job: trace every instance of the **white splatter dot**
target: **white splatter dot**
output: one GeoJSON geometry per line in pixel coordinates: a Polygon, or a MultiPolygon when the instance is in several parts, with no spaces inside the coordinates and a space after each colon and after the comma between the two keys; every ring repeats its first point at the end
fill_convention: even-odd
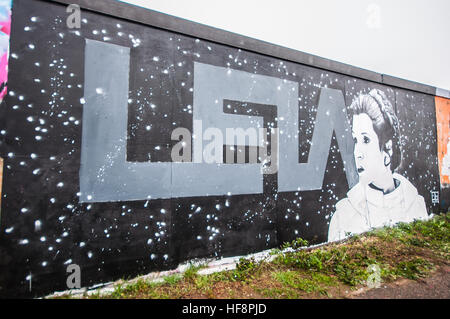
{"type": "Polygon", "coordinates": [[[68,259],[68,260],[64,262],[65,265],[70,264],[72,263],[72,259],[68,259]]]}

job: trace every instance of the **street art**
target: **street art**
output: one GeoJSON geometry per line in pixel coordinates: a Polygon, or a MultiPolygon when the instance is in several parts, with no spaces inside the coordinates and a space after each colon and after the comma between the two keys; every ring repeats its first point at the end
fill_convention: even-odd
{"type": "Polygon", "coordinates": [[[11,0],[0,0],[0,101],[2,101],[7,91],[8,71],[9,43],[10,34],[11,16],[11,0]]]}
{"type": "Polygon", "coordinates": [[[416,188],[404,177],[394,172],[401,163],[401,149],[398,120],[393,106],[382,91],[374,89],[367,94],[360,94],[353,102],[350,107],[353,114],[352,131],[354,142],[354,156],[359,178],[358,183],[347,193],[347,197],[339,201],[336,205],[336,211],[331,218],[328,237],[329,242],[342,239],[350,235],[362,233],[374,228],[392,225],[399,222],[409,222],[415,219],[426,219],[428,215],[423,197],[419,195],[416,188]]]}
{"type": "MultiPolygon", "coordinates": [[[[342,92],[326,88],[321,88],[317,116],[308,163],[298,164],[296,159],[298,151],[298,109],[292,106],[297,104],[299,86],[295,82],[194,62],[194,79],[193,120],[202,124],[193,126],[194,163],[126,163],[127,117],[129,58],[129,49],[97,41],[86,40],[85,88],[80,178],[81,202],[138,200],[163,198],[233,194],[237,195],[263,193],[263,180],[260,164],[223,164],[222,145],[219,146],[218,163],[207,163],[200,157],[205,153],[200,136],[205,135],[208,128],[219,129],[220,136],[226,136],[226,130],[263,128],[262,118],[246,115],[227,114],[223,111],[225,99],[270,105],[276,109],[278,129],[283,133],[279,137],[278,191],[295,191],[321,189],[333,132],[336,131],[338,145],[344,160],[348,181],[351,186],[355,184],[356,173],[351,152],[352,144],[342,92]],[[124,80],[111,82],[110,78],[124,80]]],[[[238,146],[262,146],[254,144],[245,144],[245,140],[238,146]]]]}
{"type": "MultiPolygon", "coordinates": [[[[0,109],[0,156],[3,160],[0,231],[0,296],[40,296],[54,291],[67,289],[67,267],[79,265],[81,287],[91,286],[138,274],[174,269],[180,264],[193,259],[237,256],[273,248],[300,237],[317,244],[340,238],[347,232],[357,232],[389,222],[424,216],[438,210],[430,195],[433,191],[442,203],[438,162],[435,96],[390,86],[244,49],[89,10],[80,9],[80,28],[69,28],[67,6],[48,0],[14,0],[12,13],[8,89],[0,109]],[[386,129],[379,129],[365,112],[353,113],[359,99],[383,105],[383,119],[389,122],[386,129]],[[364,162],[357,156],[367,131],[371,131],[370,162],[364,162]],[[382,207],[392,206],[388,214],[376,216],[382,207]],[[356,225],[346,223],[353,215],[356,225]],[[406,210],[417,213],[403,215],[406,210]]],[[[121,13],[144,9],[131,7],[121,13]]]]}
{"type": "Polygon", "coordinates": [[[445,98],[436,97],[436,118],[437,126],[438,148],[439,167],[440,171],[440,177],[441,187],[446,188],[450,187],[450,121],[450,100],[445,98]]]}
{"type": "Polygon", "coordinates": [[[440,176],[441,196],[440,206],[442,210],[447,211],[450,207],[450,99],[439,97],[435,97],[436,111],[437,141],[437,155],[439,163],[440,176]]]}

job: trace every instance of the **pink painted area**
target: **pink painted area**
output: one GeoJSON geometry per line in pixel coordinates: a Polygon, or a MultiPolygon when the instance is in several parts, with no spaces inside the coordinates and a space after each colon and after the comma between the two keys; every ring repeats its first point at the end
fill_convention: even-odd
{"type": "MultiPolygon", "coordinates": [[[[2,101],[7,92],[7,88],[6,84],[8,80],[8,60],[9,48],[7,47],[5,48],[0,48],[3,53],[3,54],[0,60],[0,84],[4,84],[5,85],[3,89],[1,90],[0,95],[0,101],[2,101]]],[[[8,36],[9,37],[10,36],[11,22],[11,14],[9,14],[9,18],[5,21],[0,21],[0,32],[2,32],[8,36]]]]}
{"type": "MultiPolygon", "coordinates": [[[[7,52],[2,55],[0,62],[0,83],[7,83],[8,73],[8,54],[7,52]]],[[[7,87],[5,86],[0,93],[0,101],[2,101],[7,92],[7,87]]]]}
{"type": "Polygon", "coordinates": [[[6,82],[7,81],[8,69],[8,53],[4,53],[0,60],[0,83],[6,82]]]}
{"type": "Polygon", "coordinates": [[[8,21],[0,21],[0,31],[8,35],[10,35],[11,23],[11,19],[10,17],[8,21]]]}

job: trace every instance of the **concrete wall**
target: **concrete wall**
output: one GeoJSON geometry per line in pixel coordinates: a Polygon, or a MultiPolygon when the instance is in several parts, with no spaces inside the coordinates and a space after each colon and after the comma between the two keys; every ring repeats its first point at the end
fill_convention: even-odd
{"type": "Polygon", "coordinates": [[[448,137],[448,129],[437,134],[439,125],[448,125],[448,99],[435,100],[435,88],[374,73],[113,1],[65,1],[15,0],[13,4],[7,91],[0,110],[0,156],[3,160],[0,232],[0,296],[39,296],[53,291],[66,289],[67,267],[72,264],[80,265],[82,287],[147,272],[174,268],[180,263],[193,258],[236,256],[275,247],[300,236],[313,244],[339,239],[348,232],[355,233],[384,224],[424,217],[439,210],[441,182],[438,149],[448,137]],[[364,126],[352,116],[352,101],[364,95],[382,111],[382,118],[397,129],[385,140],[392,148],[372,148],[373,156],[357,147],[368,144],[360,128],[374,132],[372,124],[364,126]],[[66,6],[73,2],[81,4],[81,28],[68,28],[66,6]],[[256,140],[226,141],[227,127],[258,133],[256,140]],[[384,193],[374,188],[386,185],[366,177],[369,170],[389,177],[395,188],[384,193]],[[182,148],[179,138],[171,135],[178,127],[191,134],[182,148]],[[263,168],[264,157],[252,158],[248,155],[252,150],[269,152],[269,163],[263,168]],[[260,127],[279,134],[267,135],[268,146],[264,147],[260,127]],[[361,162],[356,153],[360,151],[373,162],[361,162]],[[394,152],[400,160],[397,167],[390,167],[394,152]],[[186,157],[174,161],[173,148],[186,157]],[[235,157],[226,159],[227,151],[236,149],[235,157]],[[438,195],[437,202],[432,202],[432,191],[438,195]],[[238,154],[247,153],[240,162],[238,154]]]}

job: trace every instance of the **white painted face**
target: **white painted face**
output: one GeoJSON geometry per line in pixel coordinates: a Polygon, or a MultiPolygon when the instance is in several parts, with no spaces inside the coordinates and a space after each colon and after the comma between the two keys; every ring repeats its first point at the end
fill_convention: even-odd
{"type": "Polygon", "coordinates": [[[381,178],[386,175],[386,167],[384,164],[384,159],[385,153],[380,150],[378,137],[373,127],[372,121],[368,115],[364,113],[353,115],[352,126],[352,133],[355,145],[354,146],[354,156],[360,182],[366,185],[378,181],[381,178]]]}

